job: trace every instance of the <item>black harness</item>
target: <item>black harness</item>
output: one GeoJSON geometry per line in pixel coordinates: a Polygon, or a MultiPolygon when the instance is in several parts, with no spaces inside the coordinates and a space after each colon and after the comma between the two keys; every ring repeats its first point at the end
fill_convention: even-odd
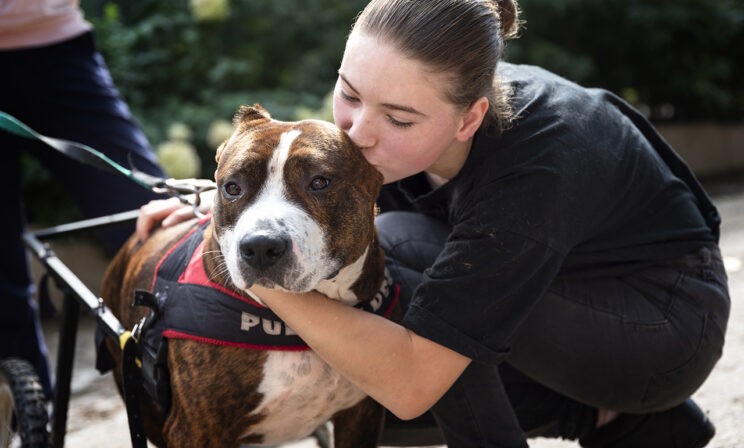
{"type": "MultiPolygon", "coordinates": [[[[152,310],[132,331],[132,337],[137,343],[137,360],[141,365],[140,373],[143,386],[159,404],[164,413],[168,412],[170,401],[170,386],[167,359],[167,339],[189,339],[209,344],[238,347],[246,349],[297,351],[310,349],[307,344],[267,307],[249,298],[236,293],[210,280],[201,261],[204,244],[204,232],[210,221],[207,217],[165,254],[156,268],[151,291],[139,290],[135,292],[134,304],[148,307],[152,310]]],[[[393,284],[387,270],[380,291],[371,300],[357,304],[356,307],[388,318],[398,301],[399,286],[393,284]]],[[[100,336],[97,365],[102,374],[113,366],[100,336]]]]}

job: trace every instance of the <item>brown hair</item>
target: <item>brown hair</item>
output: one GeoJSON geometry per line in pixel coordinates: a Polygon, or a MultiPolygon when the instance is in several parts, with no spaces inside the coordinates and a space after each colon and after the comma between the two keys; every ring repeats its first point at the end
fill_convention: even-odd
{"type": "Polygon", "coordinates": [[[425,64],[436,72],[450,76],[450,88],[445,92],[446,98],[456,106],[467,107],[483,95],[489,99],[489,111],[484,121],[487,130],[491,133],[500,133],[511,119],[511,109],[509,105],[509,89],[496,76],[496,66],[502,55],[505,39],[516,37],[519,26],[518,16],[519,12],[516,0],[372,0],[356,19],[353,29],[388,42],[404,55],[425,64]]]}

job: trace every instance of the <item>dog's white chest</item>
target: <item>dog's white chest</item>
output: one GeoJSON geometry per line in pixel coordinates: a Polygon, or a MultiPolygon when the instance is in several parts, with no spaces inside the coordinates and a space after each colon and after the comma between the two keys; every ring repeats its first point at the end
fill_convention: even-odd
{"type": "Polygon", "coordinates": [[[262,403],[251,413],[266,415],[264,419],[249,432],[264,435],[264,444],[275,444],[306,437],[338,411],[353,406],[365,397],[364,393],[334,371],[314,353],[309,350],[298,352],[271,351],[264,367],[264,377],[258,390],[264,397],[262,403]]]}

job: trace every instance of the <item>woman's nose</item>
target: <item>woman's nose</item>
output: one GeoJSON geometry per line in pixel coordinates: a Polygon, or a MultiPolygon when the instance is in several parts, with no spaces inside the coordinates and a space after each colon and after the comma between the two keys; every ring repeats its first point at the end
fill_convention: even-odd
{"type": "Polygon", "coordinates": [[[350,121],[347,128],[344,129],[355,144],[362,148],[368,148],[374,146],[375,142],[374,133],[374,129],[372,121],[363,111],[359,111],[350,121]]]}

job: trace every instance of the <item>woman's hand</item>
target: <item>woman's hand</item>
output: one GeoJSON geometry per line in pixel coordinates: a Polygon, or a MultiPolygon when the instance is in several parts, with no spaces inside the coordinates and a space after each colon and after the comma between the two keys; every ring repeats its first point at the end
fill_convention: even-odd
{"type": "Polygon", "coordinates": [[[193,209],[190,205],[181,203],[177,198],[168,198],[170,199],[154,200],[149,202],[140,208],[140,212],[136,224],[136,234],[139,240],[143,241],[147,239],[154,228],[159,224],[163,226],[173,225],[194,217],[193,209]]]}
{"type": "MultiPolygon", "coordinates": [[[[168,227],[193,218],[195,217],[194,210],[192,205],[182,203],[178,198],[168,198],[170,199],[153,200],[142,206],[136,224],[136,234],[139,240],[143,241],[148,238],[153,229],[159,224],[163,227],[168,227]]],[[[214,191],[200,193],[201,203],[199,207],[200,212],[205,213],[210,210],[214,200],[214,191]]]]}

